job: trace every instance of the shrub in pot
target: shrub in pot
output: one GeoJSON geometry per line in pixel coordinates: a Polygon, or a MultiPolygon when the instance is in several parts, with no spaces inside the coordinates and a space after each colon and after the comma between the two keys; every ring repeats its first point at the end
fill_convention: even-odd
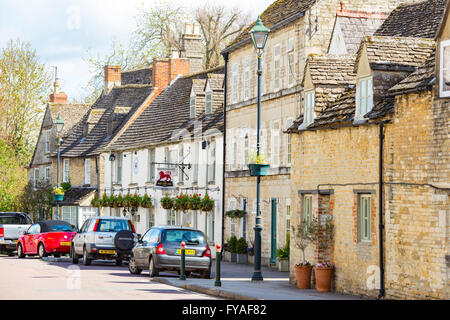
{"type": "Polygon", "coordinates": [[[297,287],[300,289],[310,289],[311,285],[311,273],[312,267],[311,263],[306,260],[305,253],[306,248],[314,241],[314,233],[315,225],[307,220],[303,220],[296,228],[292,227],[294,234],[295,245],[301,250],[302,254],[302,262],[296,264],[295,267],[297,282],[297,287]]]}
{"type": "Polygon", "coordinates": [[[233,262],[237,262],[237,255],[236,250],[237,242],[237,238],[236,236],[232,236],[228,242],[227,247],[227,251],[230,252],[230,261],[233,262]]]}
{"type": "MultiPolygon", "coordinates": [[[[323,251],[328,251],[331,247],[333,236],[334,226],[332,222],[331,216],[328,216],[322,223],[317,219],[314,220],[314,226],[313,238],[317,243],[318,247],[323,251]]],[[[317,291],[322,292],[327,292],[331,291],[331,288],[333,276],[333,272],[334,268],[332,264],[328,262],[323,263],[315,264],[314,270],[316,281],[316,287],[317,291]]]]}
{"type": "Polygon", "coordinates": [[[238,239],[236,245],[237,263],[240,264],[246,264],[248,261],[247,251],[248,245],[246,241],[242,236],[239,240],[238,239]]]}
{"type": "Polygon", "coordinates": [[[317,264],[314,266],[314,270],[316,281],[316,290],[320,292],[327,292],[331,291],[331,287],[333,275],[333,271],[334,267],[331,263],[319,263],[321,264],[317,264]]]}
{"type": "Polygon", "coordinates": [[[174,203],[173,199],[168,196],[168,194],[165,194],[164,197],[161,198],[160,202],[162,207],[165,209],[169,210],[173,208],[174,203]]]}
{"type": "Polygon", "coordinates": [[[289,270],[289,256],[290,252],[289,243],[287,242],[285,246],[276,250],[276,254],[277,258],[278,266],[279,271],[284,272],[288,272],[289,270]]]}

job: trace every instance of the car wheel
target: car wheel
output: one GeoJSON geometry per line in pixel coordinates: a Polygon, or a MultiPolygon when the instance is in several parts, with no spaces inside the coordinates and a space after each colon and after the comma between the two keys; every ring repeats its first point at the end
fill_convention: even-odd
{"type": "Polygon", "coordinates": [[[14,251],[8,251],[7,254],[9,257],[14,256],[14,254],[15,256],[14,251]]]}
{"type": "Polygon", "coordinates": [[[78,264],[78,255],[75,253],[74,248],[72,243],[71,248],[70,255],[72,259],[72,264],[78,264]]]}
{"type": "Polygon", "coordinates": [[[92,259],[90,258],[89,257],[87,252],[86,247],[84,247],[83,252],[83,265],[86,265],[87,266],[91,264],[92,259]]]}
{"type": "Polygon", "coordinates": [[[134,256],[133,254],[130,258],[128,267],[129,271],[131,274],[135,274],[137,275],[141,273],[142,271],[142,269],[138,268],[135,260],[134,256]]]}
{"type": "Polygon", "coordinates": [[[149,266],[149,273],[150,277],[155,277],[159,275],[159,271],[156,267],[153,259],[151,258],[153,257],[150,257],[149,266]]]}
{"type": "Polygon", "coordinates": [[[43,259],[43,258],[48,256],[48,253],[47,253],[43,244],[44,243],[40,243],[38,247],[38,254],[41,259],[43,259]]]}
{"type": "Polygon", "coordinates": [[[200,272],[200,276],[201,278],[210,279],[211,277],[211,269],[209,268],[208,270],[204,270],[200,272]]]}
{"type": "Polygon", "coordinates": [[[61,254],[59,253],[55,253],[52,255],[56,258],[60,258],[61,256],[61,254]]]}
{"type": "Polygon", "coordinates": [[[20,243],[17,248],[18,259],[19,258],[25,258],[25,254],[23,252],[22,246],[20,243]]]}

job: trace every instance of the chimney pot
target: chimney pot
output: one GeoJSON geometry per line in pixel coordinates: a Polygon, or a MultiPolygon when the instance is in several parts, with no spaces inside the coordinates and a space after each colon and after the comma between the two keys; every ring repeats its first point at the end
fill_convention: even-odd
{"type": "Polygon", "coordinates": [[[117,65],[113,66],[112,65],[108,65],[104,67],[104,75],[105,89],[106,91],[110,91],[114,86],[120,86],[121,84],[121,67],[117,65]]]}

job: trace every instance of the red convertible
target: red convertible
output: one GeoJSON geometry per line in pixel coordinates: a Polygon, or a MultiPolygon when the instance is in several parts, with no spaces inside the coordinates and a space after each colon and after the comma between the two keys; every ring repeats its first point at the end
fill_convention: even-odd
{"type": "Polygon", "coordinates": [[[23,258],[27,255],[34,255],[38,254],[41,259],[51,254],[55,257],[60,257],[61,254],[66,254],[70,253],[71,240],[76,234],[69,223],[61,220],[43,220],[45,221],[40,221],[30,226],[26,232],[20,237],[17,243],[17,253],[19,258],[23,258]]]}

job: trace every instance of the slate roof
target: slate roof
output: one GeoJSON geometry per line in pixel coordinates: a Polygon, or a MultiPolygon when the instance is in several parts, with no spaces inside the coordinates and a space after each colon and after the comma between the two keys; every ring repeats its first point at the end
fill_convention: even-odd
{"type": "Polygon", "coordinates": [[[384,21],[383,19],[379,18],[353,17],[343,16],[336,16],[335,28],[340,27],[343,37],[343,38],[348,54],[356,54],[360,46],[362,40],[367,36],[373,35],[374,33],[380,26],[384,21]]]}
{"type": "Polygon", "coordinates": [[[134,70],[126,71],[122,71],[121,76],[121,83],[122,85],[133,84],[151,84],[152,82],[152,67],[148,67],[146,68],[142,68],[134,70]]]}
{"type": "MultiPolygon", "coordinates": [[[[184,77],[180,77],[155,98],[152,102],[112,145],[108,146],[107,150],[123,150],[144,147],[165,142],[178,133],[181,127],[190,130],[194,122],[189,116],[190,93],[193,85],[198,86],[198,90],[204,90],[207,77],[213,73],[212,89],[214,90],[215,85],[222,84],[224,69],[223,68],[216,68],[212,73],[211,70],[184,77]],[[218,73],[222,80],[218,80],[218,73]]],[[[213,115],[199,115],[198,120],[204,117],[205,123],[202,123],[205,127],[218,124],[220,120],[216,118],[215,112],[213,115]]]]}
{"type": "MultiPolygon", "coordinates": [[[[261,15],[261,19],[264,25],[272,30],[272,31],[283,24],[283,22],[288,21],[294,17],[303,13],[315,4],[317,0],[277,0],[270,5],[261,15]]],[[[252,29],[256,22],[254,22],[246,28],[235,38],[223,52],[231,51],[247,43],[251,42],[249,31],[252,29]]]]}
{"type": "Polygon", "coordinates": [[[60,205],[74,205],[78,204],[81,200],[90,194],[96,191],[96,188],[84,187],[72,187],[67,190],[64,194],[63,200],[60,203],[60,205]]]}
{"type": "Polygon", "coordinates": [[[403,80],[388,90],[390,94],[401,94],[406,92],[419,90],[423,90],[427,88],[432,84],[435,79],[436,70],[435,69],[435,50],[427,61],[414,72],[408,76],[403,80]]]}
{"type": "Polygon", "coordinates": [[[109,93],[103,92],[92,107],[91,113],[83,118],[73,129],[71,133],[64,141],[61,148],[61,155],[67,157],[90,156],[99,154],[104,147],[110,142],[112,137],[116,134],[134,113],[143,103],[152,92],[152,85],[125,85],[113,88],[109,93]],[[102,114],[88,135],[84,136],[84,128],[90,116],[94,111],[102,114]],[[107,139],[107,127],[110,119],[118,120],[116,127],[111,136],[107,139]],[[117,114],[116,107],[122,110],[129,110],[128,112],[117,114]]]}
{"type": "MultiPolygon", "coordinates": [[[[366,36],[364,43],[360,48],[357,55],[357,62],[359,61],[364,45],[366,46],[368,59],[372,69],[395,70],[399,67],[413,67],[409,70],[414,72],[414,67],[418,67],[426,61],[433,51],[435,47],[435,41],[430,39],[416,38],[390,37],[372,36],[366,36]]],[[[355,65],[355,73],[358,66],[358,62],[355,65]]]]}
{"type": "Polygon", "coordinates": [[[376,36],[388,36],[411,37],[430,38],[434,39],[436,36],[445,11],[447,0],[428,0],[423,2],[406,5],[401,5],[392,11],[390,15],[375,33],[376,36]]]}
{"type": "Polygon", "coordinates": [[[61,119],[64,123],[64,126],[62,135],[63,137],[67,136],[68,132],[82,119],[89,110],[91,106],[87,104],[71,104],[53,103],[49,103],[48,106],[49,107],[52,120],[53,125],[54,124],[59,114],[61,119]]]}

